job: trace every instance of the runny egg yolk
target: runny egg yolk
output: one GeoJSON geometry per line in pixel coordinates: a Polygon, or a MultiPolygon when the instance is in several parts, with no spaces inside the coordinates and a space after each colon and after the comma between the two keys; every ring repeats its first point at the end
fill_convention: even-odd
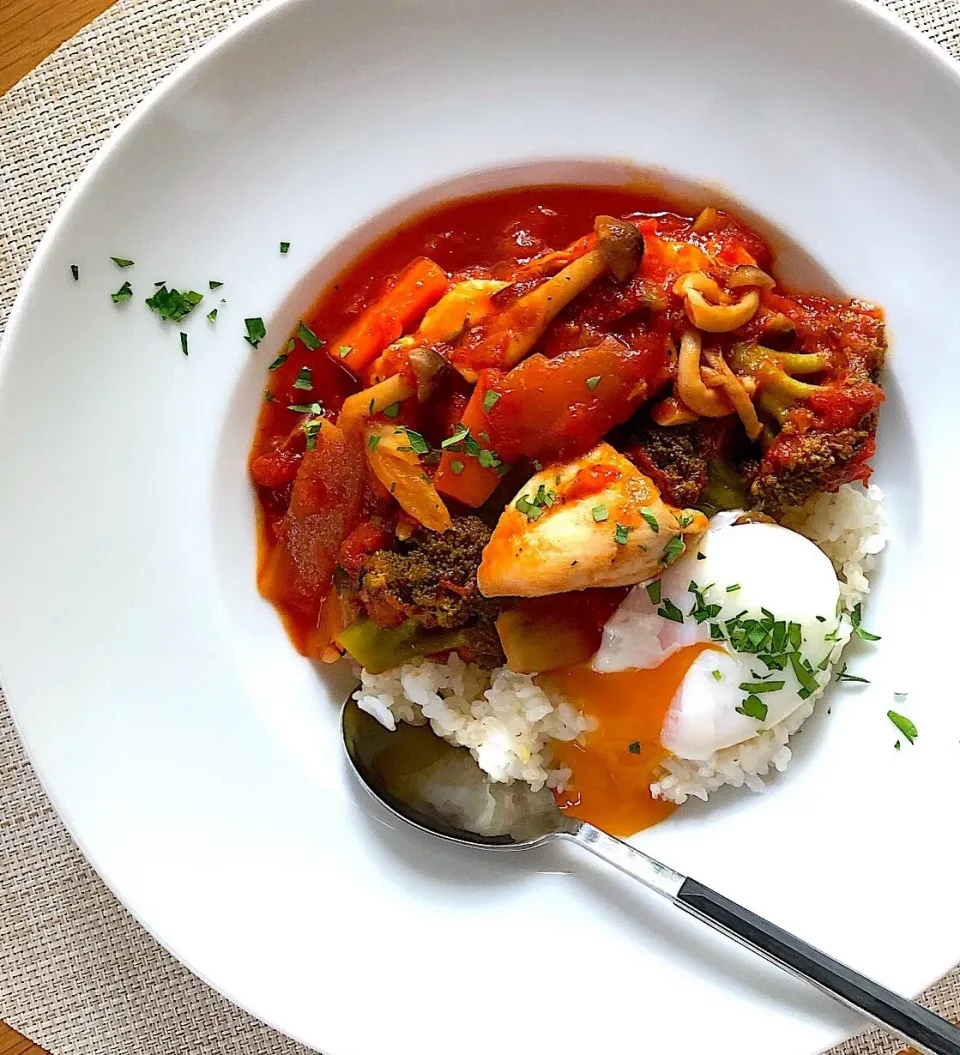
{"type": "Polygon", "coordinates": [[[707,642],[689,645],[670,655],[658,667],[599,674],[586,663],[560,669],[538,678],[547,691],[559,693],[597,723],[594,730],[585,734],[584,742],[556,742],[553,746],[556,765],[569,767],[573,774],[565,791],[554,793],[560,808],[617,836],[629,836],[666,818],[676,806],[652,797],[649,786],[656,780],[659,767],[668,752],[661,745],[661,733],[667,712],[687,673],[700,652],[716,647],[707,642]]]}

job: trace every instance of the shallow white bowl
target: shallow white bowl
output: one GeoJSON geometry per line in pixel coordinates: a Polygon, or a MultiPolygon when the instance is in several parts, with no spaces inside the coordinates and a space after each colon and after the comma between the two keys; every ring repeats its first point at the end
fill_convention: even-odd
{"type": "Polygon", "coordinates": [[[192,60],[126,122],[74,190],[34,261],[6,336],[0,382],[0,649],[4,684],[20,730],[51,797],[100,873],[145,926],[198,973],[252,1012],[330,1055],[532,1053],[561,1044],[566,1051],[709,1050],[716,1055],[808,1055],[859,1026],[821,997],[592,865],[559,852],[508,861],[437,844],[389,824],[348,782],[340,756],[335,714],[350,676],[323,678],[295,653],[254,586],[253,503],[243,467],[267,364],[314,293],[361,244],[419,206],[441,197],[510,182],[572,178],[611,182],[654,167],[696,185],[700,201],[732,197],[766,220],[786,275],[824,287],[836,285],[886,305],[893,343],[876,476],[887,492],[893,538],[868,617],[884,642],[855,664],[874,684],[840,691],[798,740],[796,764],[763,795],[721,794],[638,838],[641,845],[900,991],[914,994],[960,957],[955,871],[960,712],[954,701],[951,535],[956,522],[959,369],[955,319],[960,231],[960,81],[946,57],[873,6],[851,0],[478,1],[293,0],[262,9],[192,60]],[[199,310],[189,321],[190,357],[141,302],[157,279],[199,289],[218,278],[227,301],[214,329],[199,310]],[[893,751],[896,733],[885,716],[897,689],[921,733],[916,747],[893,751]],[[254,354],[242,339],[244,316],[265,317],[269,336],[254,354]],[[106,294],[130,279],[137,298],[118,308],[106,294]],[[137,265],[120,273],[109,256],[131,256],[137,265]]]}

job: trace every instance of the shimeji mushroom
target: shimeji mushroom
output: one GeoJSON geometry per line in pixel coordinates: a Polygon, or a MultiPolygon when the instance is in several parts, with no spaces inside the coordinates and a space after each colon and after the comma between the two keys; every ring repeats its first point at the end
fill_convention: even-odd
{"type": "Polygon", "coordinates": [[[481,368],[494,366],[508,369],[520,362],[530,351],[559,312],[603,275],[609,273],[619,282],[626,282],[639,268],[643,254],[643,236],[633,224],[607,216],[597,216],[595,223],[596,247],[585,252],[535,288],[520,297],[501,312],[491,315],[468,329],[450,357],[451,364],[469,381],[476,381],[481,368]]]}

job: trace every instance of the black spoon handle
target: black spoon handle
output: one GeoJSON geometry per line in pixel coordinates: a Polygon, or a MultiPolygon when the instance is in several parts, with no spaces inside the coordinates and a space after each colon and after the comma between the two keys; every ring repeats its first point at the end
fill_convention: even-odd
{"type": "Polygon", "coordinates": [[[626,843],[589,824],[574,821],[561,833],[616,867],[671,900],[680,907],[787,971],[814,985],[843,1004],[861,1013],[879,1025],[903,1038],[925,1055],[960,1055],[960,1029],[915,1002],[897,994],[862,975],[733,901],[692,879],[685,877],[626,843]]]}

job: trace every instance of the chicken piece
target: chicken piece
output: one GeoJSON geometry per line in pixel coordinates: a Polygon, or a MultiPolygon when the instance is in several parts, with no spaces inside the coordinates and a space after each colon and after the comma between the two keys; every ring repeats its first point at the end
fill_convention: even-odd
{"type": "Polygon", "coordinates": [[[628,586],[656,577],[685,551],[685,537],[698,536],[707,528],[706,516],[694,509],[679,510],[664,504],[654,483],[608,443],[602,443],[582,457],[565,464],[555,464],[534,475],[501,515],[478,569],[478,585],[483,595],[534,597],[598,587],[628,586]]]}
{"type": "Polygon", "coordinates": [[[456,284],[425,314],[418,329],[413,337],[400,339],[426,343],[449,341],[456,337],[465,326],[478,321],[494,311],[493,295],[509,284],[503,281],[484,279],[469,279],[456,284]]]}

